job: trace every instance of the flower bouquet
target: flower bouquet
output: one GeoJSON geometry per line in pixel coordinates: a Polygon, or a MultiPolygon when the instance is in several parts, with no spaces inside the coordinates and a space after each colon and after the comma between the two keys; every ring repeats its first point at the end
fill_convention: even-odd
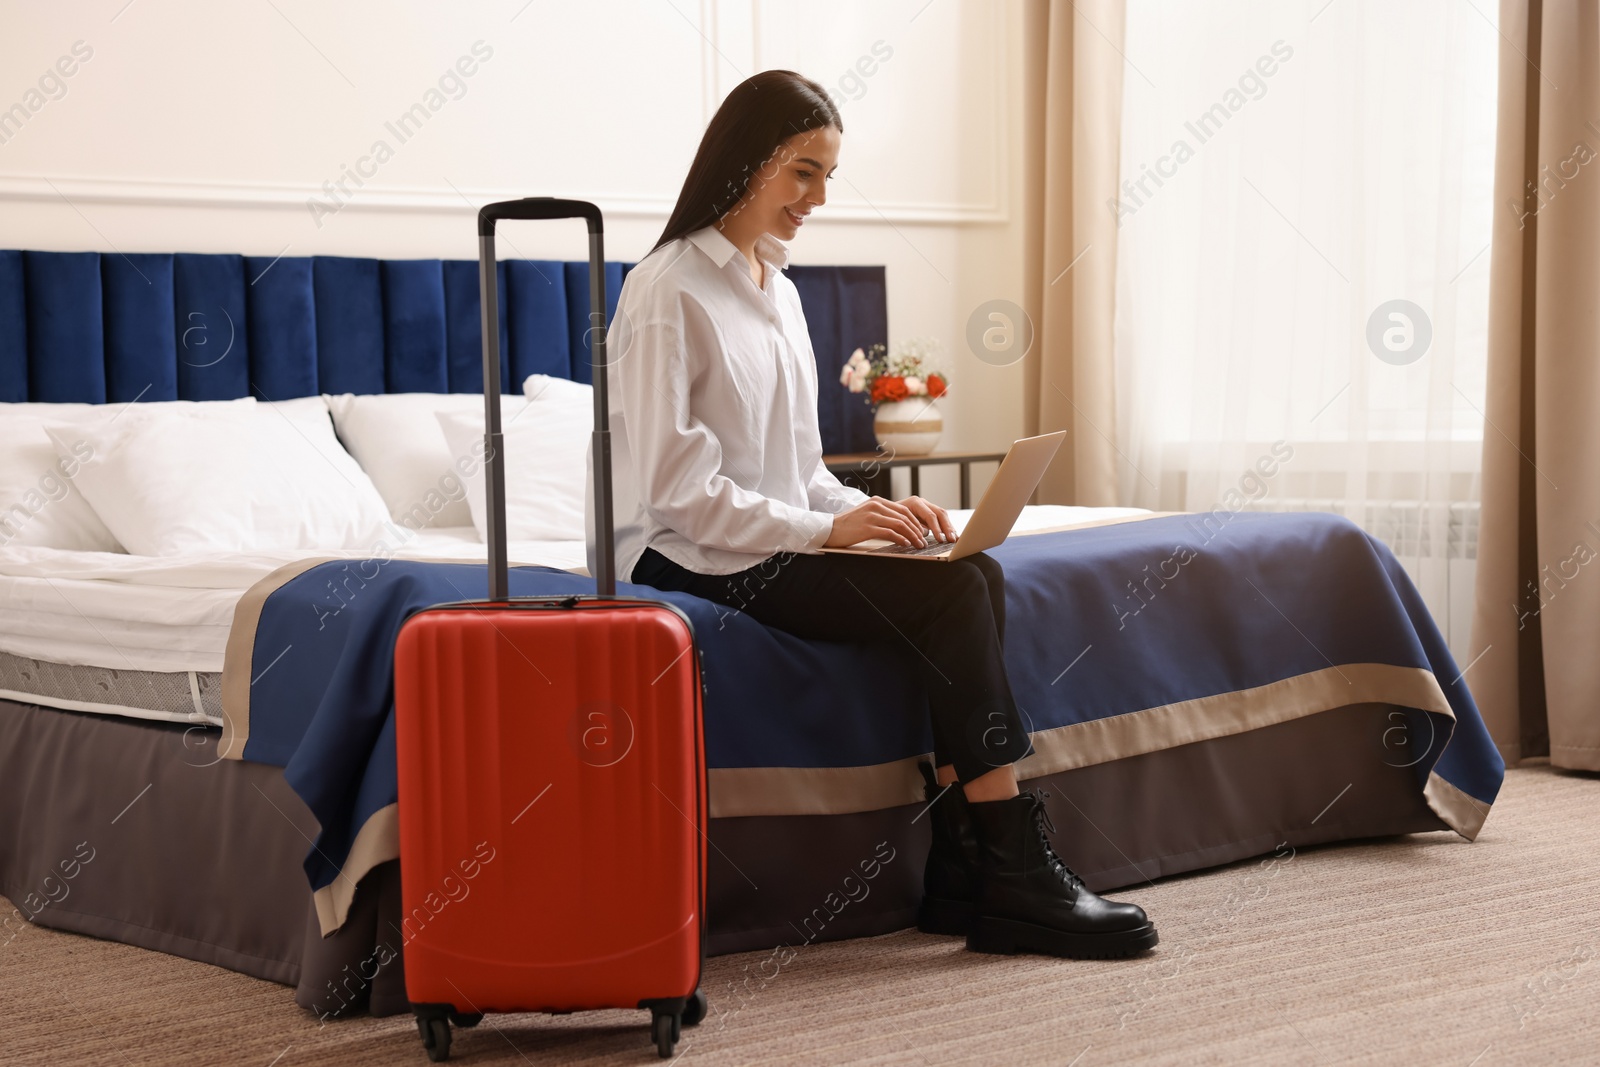
{"type": "Polygon", "coordinates": [[[899,343],[891,353],[882,343],[854,351],[841,370],[840,382],[853,393],[865,393],[874,410],[874,430],[881,448],[897,454],[914,455],[932,452],[942,432],[942,418],[934,401],[948,392],[948,377],[938,369],[938,343],[930,339],[916,338],[899,343]]]}

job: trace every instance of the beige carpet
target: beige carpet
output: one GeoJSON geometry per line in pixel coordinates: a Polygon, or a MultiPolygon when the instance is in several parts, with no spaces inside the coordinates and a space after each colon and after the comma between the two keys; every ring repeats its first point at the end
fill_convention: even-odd
{"type": "MultiPolygon", "coordinates": [[[[1535,766],[1513,771],[1477,844],[1442,833],[1307,850],[1270,864],[1252,861],[1119,894],[1146,907],[1160,926],[1164,943],[1147,958],[1117,963],[969,955],[958,940],[906,933],[805,949],[779,969],[761,952],[710,960],[706,981],[712,1015],[680,1045],[679,1059],[694,1064],[1045,1064],[1080,1067],[1114,1064],[1435,1064],[1467,1067],[1600,1062],[1600,779],[1535,766]]],[[[289,989],[149,951],[31,927],[0,949],[0,1064],[253,1064],[267,1067],[426,1063],[410,1018],[319,1024],[293,1004],[289,989]]],[[[474,1064],[657,1063],[640,1011],[560,1016],[492,1016],[476,1031],[458,1032],[451,1060],[474,1064]]]]}

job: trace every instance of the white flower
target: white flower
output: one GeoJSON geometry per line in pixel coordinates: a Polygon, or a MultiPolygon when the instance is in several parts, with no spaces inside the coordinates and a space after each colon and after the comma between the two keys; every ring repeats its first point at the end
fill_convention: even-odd
{"type": "Polygon", "coordinates": [[[912,375],[907,375],[904,380],[905,386],[909,395],[922,395],[926,390],[924,383],[919,377],[912,375]]]}
{"type": "Polygon", "coordinates": [[[852,365],[848,363],[843,366],[839,379],[840,383],[848,386],[852,378],[852,365]]]}
{"type": "Polygon", "coordinates": [[[939,372],[940,344],[935,338],[914,337],[901,340],[894,346],[889,355],[890,372],[908,378],[915,377],[925,382],[928,375],[939,372]]]}

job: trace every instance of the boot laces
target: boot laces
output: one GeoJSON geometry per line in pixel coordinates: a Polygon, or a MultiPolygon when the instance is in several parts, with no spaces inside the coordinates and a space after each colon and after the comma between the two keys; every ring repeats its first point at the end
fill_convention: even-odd
{"type": "Polygon", "coordinates": [[[1047,863],[1052,871],[1066,883],[1074,889],[1084,888],[1084,883],[1054,850],[1048,834],[1058,832],[1044,802],[1050,794],[1041,788],[1034,793],[1030,813],[1047,863]]]}

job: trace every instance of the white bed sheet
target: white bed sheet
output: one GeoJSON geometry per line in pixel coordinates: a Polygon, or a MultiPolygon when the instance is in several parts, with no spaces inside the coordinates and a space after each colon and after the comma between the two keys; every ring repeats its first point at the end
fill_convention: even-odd
{"type": "MultiPolygon", "coordinates": [[[[237,601],[250,586],[283,564],[308,557],[369,558],[373,549],[168,558],[24,547],[0,549],[0,652],[57,663],[133,671],[215,673],[222,671],[226,641],[237,601]]],[[[391,551],[396,558],[485,559],[485,547],[471,527],[416,531],[391,551]]],[[[512,542],[507,550],[511,561],[587,573],[583,541],[512,542]]],[[[1141,514],[1143,509],[1028,506],[1013,528],[1014,532],[1141,514]]],[[[972,512],[951,511],[954,526],[961,530],[972,512]]]]}
{"type": "MultiPolygon", "coordinates": [[[[0,651],[56,663],[138,671],[219,673],[236,602],[251,585],[284,564],[306,557],[363,558],[374,557],[373,549],[216,555],[164,558],[28,547],[0,550],[0,651]]],[[[485,559],[485,547],[471,527],[420,530],[391,551],[396,558],[485,559]]],[[[585,570],[585,549],[582,541],[512,542],[507,551],[513,562],[585,570]]]]}

